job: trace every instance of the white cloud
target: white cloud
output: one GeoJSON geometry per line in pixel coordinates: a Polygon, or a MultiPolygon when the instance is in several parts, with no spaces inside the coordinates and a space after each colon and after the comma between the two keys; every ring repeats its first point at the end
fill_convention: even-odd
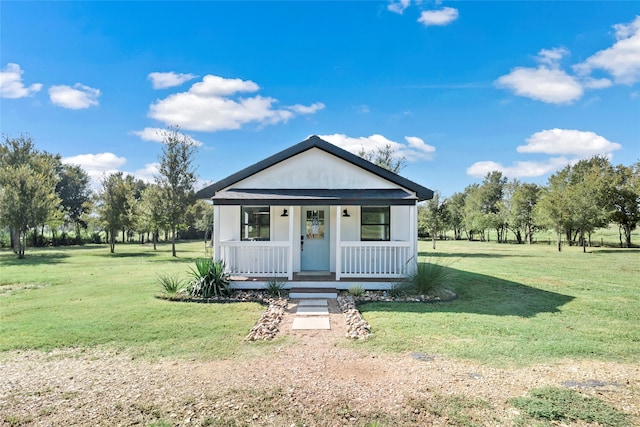
{"type": "Polygon", "coordinates": [[[135,171],[131,174],[137,179],[140,179],[147,183],[151,183],[155,181],[155,177],[159,175],[159,170],[160,164],[155,162],[147,164],[142,168],[135,171]]]}
{"type": "Polygon", "coordinates": [[[616,83],[630,85],[640,80],[640,16],[637,16],[634,21],[628,24],[617,24],[613,26],[616,32],[616,36],[617,42],[609,48],[600,51],[588,58],[585,62],[578,64],[573,67],[575,71],[581,75],[588,75],[595,70],[604,70],[613,76],[616,83]]]}
{"type": "Polygon", "coordinates": [[[543,49],[539,52],[536,59],[539,63],[548,65],[549,66],[555,68],[559,65],[559,61],[570,53],[567,48],[561,47],[559,48],[543,49]]]}
{"type": "Polygon", "coordinates": [[[43,85],[39,83],[33,84],[25,88],[22,78],[23,71],[18,64],[12,63],[8,63],[6,67],[0,71],[0,97],[5,98],[20,98],[30,96],[39,91],[40,91],[43,85]]]}
{"type": "Polygon", "coordinates": [[[583,62],[572,66],[575,76],[570,75],[559,67],[560,60],[569,54],[569,50],[563,47],[550,49],[543,49],[538,53],[536,60],[540,65],[536,68],[517,67],[508,74],[500,77],[494,82],[497,86],[509,89],[517,95],[549,103],[562,104],[568,104],[582,97],[585,89],[602,89],[610,87],[615,83],[630,85],[640,81],[640,16],[628,24],[617,24],[613,26],[617,40],[614,45],[596,53],[583,62]],[[597,70],[602,70],[610,74],[614,78],[597,78],[590,75],[597,70]]]}
{"type": "Polygon", "coordinates": [[[357,154],[364,149],[366,152],[383,148],[389,145],[397,158],[405,157],[408,161],[425,160],[430,160],[436,150],[435,147],[428,145],[420,137],[409,136],[405,137],[406,144],[388,139],[382,135],[376,134],[366,137],[350,137],[344,134],[335,134],[331,135],[319,135],[320,138],[327,141],[352,153],[357,154]]]}
{"type": "Polygon", "coordinates": [[[410,0],[403,0],[395,1],[391,0],[387,8],[389,11],[402,15],[404,11],[408,8],[410,4],[410,0]]]}
{"type": "Polygon", "coordinates": [[[583,94],[583,89],[580,83],[576,79],[560,69],[552,68],[543,65],[536,68],[530,68],[518,67],[513,70],[509,74],[502,76],[496,80],[496,85],[502,87],[512,90],[516,95],[527,97],[549,103],[561,104],[570,103],[580,98],[583,94]]]}
{"type": "Polygon", "coordinates": [[[126,163],[126,159],[118,156],[110,152],[103,152],[105,153],[89,154],[82,154],[70,157],[63,158],[61,163],[68,164],[79,165],[85,170],[94,183],[94,187],[100,183],[104,175],[108,175],[112,173],[118,172],[120,167],[121,167],[126,163]]]}
{"type": "MultiPolygon", "coordinates": [[[[146,127],[142,130],[138,131],[132,131],[128,134],[139,136],[141,140],[145,141],[149,141],[163,143],[164,141],[164,135],[167,130],[162,128],[146,127]]],[[[205,144],[195,139],[190,136],[185,134],[179,133],[181,135],[187,136],[193,141],[195,146],[201,146],[205,144]]]]}
{"type": "Polygon", "coordinates": [[[120,169],[128,162],[124,157],[120,157],[110,152],[93,154],[84,154],[63,158],[62,161],[65,164],[79,165],[89,176],[91,180],[91,186],[94,191],[100,191],[102,184],[102,180],[107,176],[114,173],[121,172],[125,175],[129,175],[148,183],[153,182],[159,171],[159,163],[150,163],[139,169],[132,172],[127,172],[120,169]]]}
{"type": "Polygon", "coordinates": [[[231,96],[241,92],[254,92],[259,90],[259,86],[252,81],[247,81],[239,79],[229,79],[212,75],[206,75],[203,80],[192,85],[188,91],[171,95],[150,105],[148,116],[171,126],[177,125],[186,130],[205,131],[214,131],[232,129],[238,129],[244,125],[252,122],[264,125],[285,122],[297,114],[310,114],[325,107],[323,103],[317,103],[307,106],[297,104],[287,108],[276,108],[275,105],[278,101],[274,98],[257,95],[252,97],[231,99],[231,96]]]}
{"type": "Polygon", "coordinates": [[[189,91],[194,94],[205,96],[227,96],[235,94],[237,92],[255,92],[259,90],[259,86],[254,82],[249,80],[245,81],[238,78],[231,79],[213,75],[206,75],[202,81],[194,84],[189,91]]]}
{"type": "Polygon", "coordinates": [[[475,163],[467,169],[467,174],[474,177],[484,177],[488,172],[499,171],[509,178],[536,177],[559,170],[569,164],[573,164],[582,159],[591,157],[595,155],[603,155],[611,157],[613,151],[620,149],[621,145],[610,141],[594,132],[563,129],[551,129],[537,132],[526,139],[527,144],[517,147],[518,153],[538,153],[552,155],[558,155],[562,157],[554,157],[541,161],[517,161],[509,166],[505,166],[500,163],[492,161],[481,161],[475,163]]]}
{"type": "Polygon", "coordinates": [[[97,98],[100,96],[100,90],[78,83],[77,83],[72,87],[65,85],[55,85],[50,87],[48,92],[52,103],[67,109],[83,109],[99,105],[97,98]]]}
{"type": "Polygon", "coordinates": [[[535,153],[554,154],[575,155],[584,158],[600,154],[609,154],[616,150],[622,148],[620,144],[609,141],[605,138],[591,131],[584,131],[554,128],[556,129],[545,130],[535,133],[526,140],[528,144],[517,147],[517,151],[521,153],[535,153]]]}
{"type": "Polygon", "coordinates": [[[584,79],[583,78],[582,84],[583,84],[585,88],[594,89],[603,89],[609,87],[613,85],[612,81],[606,78],[601,78],[599,79],[588,77],[584,79]]]}
{"type": "Polygon", "coordinates": [[[538,177],[562,168],[571,163],[566,157],[550,158],[545,161],[519,161],[515,162],[510,166],[504,166],[500,163],[489,161],[483,161],[475,163],[467,169],[466,173],[470,176],[481,178],[494,171],[502,172],[506,177],[513,178],[538,177]]]}
{"type": "Polygon", "coordinates": [[[287,108],[294,112],[300,114],[312,114],[316,112],[325,108],[325,104],[319,102],[308,106],[297,104],[289,107],[287,108]]]}
{"type": "Polygon", "coordinates": [[[418,153],[418,157],[425,159],[431,159],[436,150],[435,147],[425,143],[423,139],[413,136],[405,136],[405,139],[410,147],[417,153],[418,153]]]}
{"type": "Polygon", "coordinates": [[[445,7],[439,10],[423,11],[418,21],[419,22],[426,26],[444,26],[449,24],[458,18],[459,14],[458,10],[454,8],[449,7],[445,7]]]}
{"type": "Polygon", "coordinates": [[[154,89],[161,89],[173,87],[178,86],[182,84],[187,81],[191,80],[197,77],[197,76],[193,74],[189,74],[172,72],[153,72],[148,75],[149,80],[151,80],[154,89]]]}

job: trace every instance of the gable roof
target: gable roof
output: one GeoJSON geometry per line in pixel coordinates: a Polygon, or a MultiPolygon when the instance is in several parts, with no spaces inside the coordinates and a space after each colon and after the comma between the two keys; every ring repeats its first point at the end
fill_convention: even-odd
{"type": "Polygon", "coordinates": [[[399,186],[407,189],[415,193],[418,201],[427,200],[433,198],[433,191],[414,182],[376,165],[362,158],[313,135],[305,140],[291,147],[273,155],[196,192],[196,197],[200,199],[209,199],[215,196],[216,192],[227,188],[255,174],[273,166],[281,162],[313,148],[319,149],[376,175],[399,186]]]}

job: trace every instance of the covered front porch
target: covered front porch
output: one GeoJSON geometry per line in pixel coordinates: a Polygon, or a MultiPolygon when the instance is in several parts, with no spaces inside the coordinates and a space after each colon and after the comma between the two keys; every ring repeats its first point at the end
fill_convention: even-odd
{"type": "Polygon", "coordinates": [[[415,203],[390,204],[391,200],[369,199],[360,204],[329,204],[323,199],[305,200],[305,205],[233,205],[217,204],[214,197],[214,258],[224,260],[237,288],[262,288],[271,280],[284,281],[285,288],[311,286],[330,286],[345,290],[357,282],[369,289],[387,289],[390,283],[399,281],[415,268],[417,249],[417,237],[416,222],[417,208],[415,203]]]}

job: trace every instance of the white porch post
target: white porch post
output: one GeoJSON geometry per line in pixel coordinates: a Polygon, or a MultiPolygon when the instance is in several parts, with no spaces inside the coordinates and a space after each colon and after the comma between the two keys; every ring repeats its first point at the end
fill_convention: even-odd
{"type": "Polygon", "coordinates": [[[413,256],[412,261],[408,267],[408,272],[412,272],[416,270],[418,261],[418,257],[417,220],[417,201],[414,205],[410,206],[410,224],[411,246],[412,254],[413,256]]]}
{"type": "Polygon", "coordinates": [[[220,240],[219,236],[220,232],[220,224],[221,220],[220,215],[220,206],[214,204],[213,209],[214,209],[213,230],[213,260],[221,259],[220,248],[220,240]]]}
{"type": "Polygon", "coordinates": [[[336,209],[336,251],[335,249],[336,257],[335,266],[336,270],[335,275],[336,281],[340,281],[341,271],[341,206],[337,204],[336,209]]]}
{"type": "Polygon", "coordinates": [[[287,268],[288,272],[288,280],[293,280],[293,259],[294,245],[296,241],[294,237],[294,206],[289,206],[289,243],[288,260],[288,264],[287,268]]]}

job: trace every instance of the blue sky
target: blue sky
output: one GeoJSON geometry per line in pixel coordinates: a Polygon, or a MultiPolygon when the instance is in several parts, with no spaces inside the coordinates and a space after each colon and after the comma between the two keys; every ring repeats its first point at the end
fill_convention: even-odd
{"type": "Polygon", "coordinates": [[[315,134],[352,151],[389,144],[408,161],[401,175],[448,196],[496,169],[521,181],[545,183],[551,173],[576,160],[598,154],[610,155],[613,163],[631,164],[640,160],[640,2],[446,2],[412,1],[376,2],[18,2],[0,2],[0,128],[8,137],[30,132],[39,148],[61,155],[65,161],[82,165],[97,182],[103,174],[119,170],[152,180],[161,150],[157,133],[173,124],[199,143],[197,170],[201,183],[216,181],[315,134]]]}

